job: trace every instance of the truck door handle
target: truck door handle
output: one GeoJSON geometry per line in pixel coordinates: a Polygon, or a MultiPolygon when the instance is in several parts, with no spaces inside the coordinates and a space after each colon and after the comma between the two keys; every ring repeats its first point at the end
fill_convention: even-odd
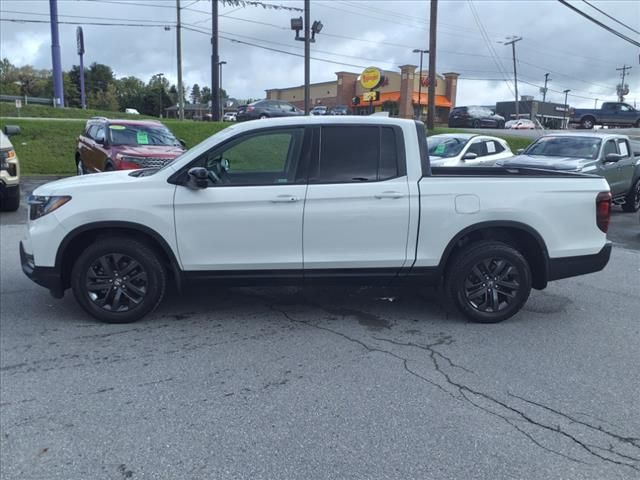
{"type": "Polygon", "coordinates": [[[271,200],[272,203],[292,203],[300,201],[300,198],[296,196],[292,195],[279,195],[271,200]]]}
{"type": "Polygon", "coordinates": [[[386,191],[375,195],[375,198],[380,199],[390,198],[391,199],[396,199],[404,197],[404,194],[400,192],[392,191],[386,191]]]}

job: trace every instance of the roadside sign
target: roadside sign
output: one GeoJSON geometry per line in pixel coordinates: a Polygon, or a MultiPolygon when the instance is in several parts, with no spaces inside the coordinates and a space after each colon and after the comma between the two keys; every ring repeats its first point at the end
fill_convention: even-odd
{"type": "Polygon", "coordinates": [[[18,109],[22,108],[22,100],[20,99],[16,99],[15,102],[15,107],[18,109]]]}
{"type": "Polygon", "coordinates": [[[361,85],[364,89],[371,90],[375,89],[382,84],[384,80],[384,76],[382,71],[376,67],[368,67],[361,73],[360,77],[360,81],[361,85]]]}

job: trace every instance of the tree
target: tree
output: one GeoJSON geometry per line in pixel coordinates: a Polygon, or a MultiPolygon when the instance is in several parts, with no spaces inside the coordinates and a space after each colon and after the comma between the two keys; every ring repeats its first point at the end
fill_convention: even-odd
{"type": "Polygon", "coordinates": [[[212,100],[211,99],[211,90],[209,87],[205,86],[203,87],[202,87],[200,99],[200,103],[207,103],[212,100]]]}
{"type": "Polygon", "coordinates": [[[105,91],[110,84],[115,84],[115,78],[111,67],[94,62],[90,66],[85,76],[85,83],[88,93],[95,93],[100,90],[105,91]]]}
{"type": "Polygon", "coordinates": [[[191,103],[196,104],[200,103],[201,101],[201,92],[200,87],[197,83],[195,84],[194,84],[191,90],[190,99],[191,99],[191,103]]]}
{"type": "Polygon", "coordinates": [[[119,109],[118,97],[117,96],[115,84],[109,84],[106,89],[93,92],[89,94],[87,102],[89,108],[100,109],[115,111],[119,109]]]}
{"type": "Polygon", "coordinates": [[[121,111],[127,108],[134,108],[141,112],[144,110],[143,105],[144,96],[146,92],[147,88],[143,81],[133,76],[116,79],[116,92],[121,111]]]}

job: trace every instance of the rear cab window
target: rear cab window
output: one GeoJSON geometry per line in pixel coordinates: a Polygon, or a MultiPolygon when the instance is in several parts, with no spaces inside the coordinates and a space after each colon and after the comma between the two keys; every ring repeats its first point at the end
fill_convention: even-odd
{"type": "Polygon", "coordinates": [[[405,146],[400,142],[401,132],[392,127],[368,125],[359,126],[341,125],[339,126],[323,126],[321,130],[319,161],[311,169],[309,183],[353,183],[383,181],[404,175],[406,171],[402,150],[405,146]]]}

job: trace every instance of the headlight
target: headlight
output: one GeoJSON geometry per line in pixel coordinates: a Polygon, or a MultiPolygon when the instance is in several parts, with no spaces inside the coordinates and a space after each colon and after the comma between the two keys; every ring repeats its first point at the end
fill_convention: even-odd
{"type": "Polygon", "coordinates": [[[14,149],[10,148],[11,149],[0,150],[0,169],[5,170],[6,170],[10,167],[9,166],[8,162],[16,157],[16,154],[14,149]]]}
{"type": "Polygon", "coordinates": [[[144,158],[124,155],[119,155],[118,158],[123,162],[135,164],[139,166],[143,164],[144,158]]]}
{"type": "Polygon", "coordinates": [[[35,220],[43,216],[56,210],[71,200],[72,196],[37,196],[31,195],[28,200],[28,204],[30,205],[30,220],[35,220]]]}

